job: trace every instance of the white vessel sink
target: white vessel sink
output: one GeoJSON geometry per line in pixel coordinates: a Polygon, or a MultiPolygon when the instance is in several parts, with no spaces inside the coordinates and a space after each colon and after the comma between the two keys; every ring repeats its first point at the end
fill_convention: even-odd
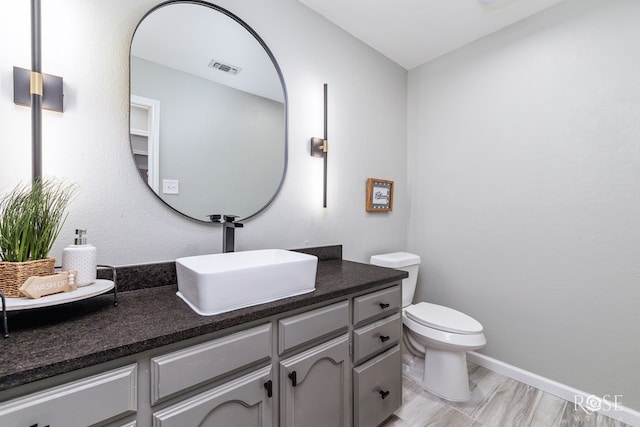
{"type": "Polygon", "coordinates": [[[317,257],[297,252],[277,249],[269,249],[194,256],[176,259],[178,290],[177,295],[181,298],[199,315],[212,315],[306,293],[314,291],[317,266],[317,257]]]}

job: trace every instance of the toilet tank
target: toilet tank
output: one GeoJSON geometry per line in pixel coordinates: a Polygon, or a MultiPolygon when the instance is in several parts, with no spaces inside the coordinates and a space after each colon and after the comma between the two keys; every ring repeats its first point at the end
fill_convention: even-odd
{"type": "Polygon", "coordinates": [[[412,303],[416,287],[418,270],[421,262],[420,256],[415,254],[404,252],[397,252],[393,253],[382,254],[370,256],[370,264],[379,266],[392,268],[405,271],[409,273],[409,277],[402,280],[402,304],[404,308],[412,303]]]}

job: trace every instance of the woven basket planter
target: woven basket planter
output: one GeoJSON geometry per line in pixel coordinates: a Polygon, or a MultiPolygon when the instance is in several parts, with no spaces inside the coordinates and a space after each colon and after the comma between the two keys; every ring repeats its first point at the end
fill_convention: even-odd
{"type": "Polygon", "coordinates": [[[19,289],[29,277],[36,276],[45,276],[54,274],[54,270],[55,258],[47,258],[45,259],[22,262],[0,262],[0,290],[5,297],[16,298],[23,296],[19,289]]]}

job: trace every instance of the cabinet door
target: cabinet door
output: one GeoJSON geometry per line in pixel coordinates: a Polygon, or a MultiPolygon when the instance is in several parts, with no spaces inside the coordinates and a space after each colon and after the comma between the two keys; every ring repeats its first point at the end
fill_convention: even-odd
{"type": "Polygon", "coordinates": [[[184,427],[188,426],[211,427],[272,427],[271,365],[246,375],[159,411],[153,413],[153,427],[184,427]]]}
{"type": "Polygon", "coordinates": [[[399,408],[402,402],[402,374],[401,355],[399,345],[391,349],[354,369],[353,381],[354,385],[354,427],[373,427],[378,425],[399,408]]]}
{"type": "Polygon", "coordinates": [[[322,344],[280,362],[281,410],[281,417],[280,426],[285,427],[340,427],[349,425],[349,394],[350,375],[348,363],[349,357],[349,348],[348,335],[344,335],[335,339],[322,344]]]}

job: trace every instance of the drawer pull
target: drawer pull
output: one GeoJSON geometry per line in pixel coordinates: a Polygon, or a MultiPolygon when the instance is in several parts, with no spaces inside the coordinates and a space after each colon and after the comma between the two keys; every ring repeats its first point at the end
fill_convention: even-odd
{"type": "Polygon", "coordinates": [[[267,397],[271,398],[273,395],[273,384],[271,380],[268,380],[268,381],[264,383],[264,388],[266,389],[267,393],[267,397]]]}
{"type": "Polygon", "coordinates": [[[390,395],[390,393],[391,392],[387,391],[380,390],[379,393],[381,398],[384,399],[390,395]]]}
{"type": "Polygon", "coordinates": [[[292,371],[288,376],[291,381],[293,387],[296,387],[297,385],[297,373],[296,371],[292,371]]]}
{"type": "Polygon", "coordinates": [[[379,303],[379,305],[381,309],[385,309],[390,307],[390,304],[386,303],[379,303]]]}
{"type": "Polygon", "coordinates": [[[391,337],[387,336],[382,335],[379,337],[381,342],[383,343],[389,340],[390,338],[391,337]]]}

